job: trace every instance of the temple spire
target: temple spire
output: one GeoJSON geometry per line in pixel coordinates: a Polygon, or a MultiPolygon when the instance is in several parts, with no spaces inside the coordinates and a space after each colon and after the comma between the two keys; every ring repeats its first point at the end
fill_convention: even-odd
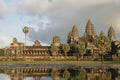
{"type": "Polygon", "coordinates": [[[68,34],[68,41],[67,42],[71,44],[73,44],[79,40],[79,35],[78,30],[76,25],[74,25],[72,29],[68,34]]]}
{"type": "Polygon", "coordinates": [[[86,31],[83,36],[83,37],[87,37],[86,31]]]}
{"type": "Polygon", "coordinates": [[[111,25],[108,31],[108,37],[109,37],[111,41],[115,41],[116,39],[116,38],[114,29],[111,25]]]}
{"type": "Polygon", "coordinates": [[[92,36],[95,35],[94,26],[91,20],[89,19],[86,25],[86,27],[85,31],[88,36],[92,36]]]}
{"type": "Polygon", "coordinates": [[[100,33],[100,36],[105,36],[105,34],[102,30],[100,33]]]}
{"type": "Polygon", "coordinates": [[[72,29],[72,34],[70,34],[74,37],[78,37],[79,36],[77,26],[75,24],[72,29]]]}
{"type": "Polygon", "coordinates": [[[71,33],[73,32],[69,31],[68,36],[67,35],[68,39],[71,37],[71,33]]]}

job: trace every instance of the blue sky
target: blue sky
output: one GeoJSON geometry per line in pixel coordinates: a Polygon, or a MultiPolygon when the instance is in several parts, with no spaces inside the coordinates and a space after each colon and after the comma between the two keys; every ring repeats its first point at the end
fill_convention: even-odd
{"type": "Polygon", "coordinates": [[[30,30],[29,34],[27,36],[27,45],[32,45],[34,41],[38,39],[43,45],[50,44],[52,43],[52,37],[56,35],[60,36],[61,38],[61,42],[64,43],[66,42],[68,32],[69,32],[74,24],[76,24],[78,28],[79,34],[81,37],[84,33],[85,29],[88,19],[91,19],[95,27],[96,33],[98,34],[103,30],[107,36],[108,28],[112,25],[116,32],[116,36],[119,41],[120,37],[120,0],[99,0],[101,1],[95,0],[49,0],[0,0],[0,48],[7,47],[12,41],[13,37],[16,37],[20,42],[24,42],[24,35],[22,31],[22,30],[24,26],[28,26],[30,30]]]}

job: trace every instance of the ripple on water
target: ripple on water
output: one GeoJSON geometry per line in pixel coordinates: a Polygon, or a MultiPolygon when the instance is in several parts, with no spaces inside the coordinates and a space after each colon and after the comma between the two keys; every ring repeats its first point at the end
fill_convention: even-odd
{"type": "Polygon", "coordinates": [[[26,77],[22,80],[34,80],[34,78],[32,77],[26,77]]]}

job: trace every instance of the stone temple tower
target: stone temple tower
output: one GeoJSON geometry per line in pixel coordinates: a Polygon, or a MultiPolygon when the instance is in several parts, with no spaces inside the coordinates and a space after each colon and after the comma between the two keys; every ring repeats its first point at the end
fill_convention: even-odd
{"type": "Polygon", "coordinates": [[[61,45],[60,37],[58,36],[54,36],[53,39],[53,45],[54,45],[58,47],[61,45]]]}
{"type": "Polygon", "coordinates": [[[105,33],[102,31],[101,31],[99,36],[105,36],[105,33]]]}
{"type": "Polygon", "coordinates": [[[69,32],[68,37],[68,43],[73,44],[73,43],[78,41],[79,39],[79,35],[78,30],[76,25],[74,25],[72,29],[73,30],[69,32]]]}
{"type": "Polygon", "coordinates": [[[73,38],[73,39],[77,41],[77,40],[79,36],[78,30],[76,25],[74,25],[72,29],[72,31],[71,35],[73,38]]]}
{"type": "MultiPolygon", "coordinates": [[[[94,26],[90,19],[88,21],[86,25],[85,33],[84,34],[86,34],[86,36],[94,36],[95,35],[94,26]]],[[[85,36],[84,36],[85,37],[85,36]]]]}
{"type": "Polygon", "coordinates": [[[108,36],[110,40],[111,41],[115,41],[116,39],[116,38],[114,29],[111,25],[108,31],[108,36]]]}

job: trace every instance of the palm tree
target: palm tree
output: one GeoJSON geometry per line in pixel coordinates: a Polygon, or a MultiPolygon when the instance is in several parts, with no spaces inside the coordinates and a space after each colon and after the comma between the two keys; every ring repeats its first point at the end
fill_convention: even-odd
{"type": "Polygon", "coordinates": [[[66,68],[63,74],[63,78],[66,80],[68,80],[70,78],[70,74],[68,70],[66,68]]]}
{"type": "Polygon", "coordinates": [[[53,68],[50,74],[53,79],[58,76],[59,76],[59,73],[57,69],[55,68],[53,68]]]}
{"type": "Polygon", "coordinates": [[[85,80],[86,78],[86,70],[85,69],[81,69],[81,71],[76,73],[75,78],[75,80],[85,80]]]}
{"type": "Polygon", "coordinates": [[[63,44],[62,47],[63,51],[64,51],[66,57],[68,51],[70,50],[70,46],[67,44],[63,44]]]}
{"type": "Polygon", "coordinates": [[[97,36],[96,43],[97,48],[98,47],[100,55],[101,55],[101,58],[102,64],[104,60],[103,55],[104,55],[109,52],[111,51],[111,44],[109,38],[102,34],[98,37],[97,36]]]}
{"type": "Polygon", "coordinates": [[[107,72],[106,74],[107,80],[111,80],[112,79],[112,75],[111,72],[107,72]]]}
{"type": "Polygon", "coordinates": [[[79,42],[76,44],[74,49],[77,54],[76,54],[78,59],[79,55],[81,55],[83,59],[83,55],[84,55],[86,50],[85,45],[85,43],[81,41],[77,41],[79,42]]]}
{"type": "Polygon", "coordinates": [[[52,45],[50,49],[50,51],[51,51],[53,56],[57,55],[58,50],[59,50],[57,46],[53,45],[52,45]]]}

